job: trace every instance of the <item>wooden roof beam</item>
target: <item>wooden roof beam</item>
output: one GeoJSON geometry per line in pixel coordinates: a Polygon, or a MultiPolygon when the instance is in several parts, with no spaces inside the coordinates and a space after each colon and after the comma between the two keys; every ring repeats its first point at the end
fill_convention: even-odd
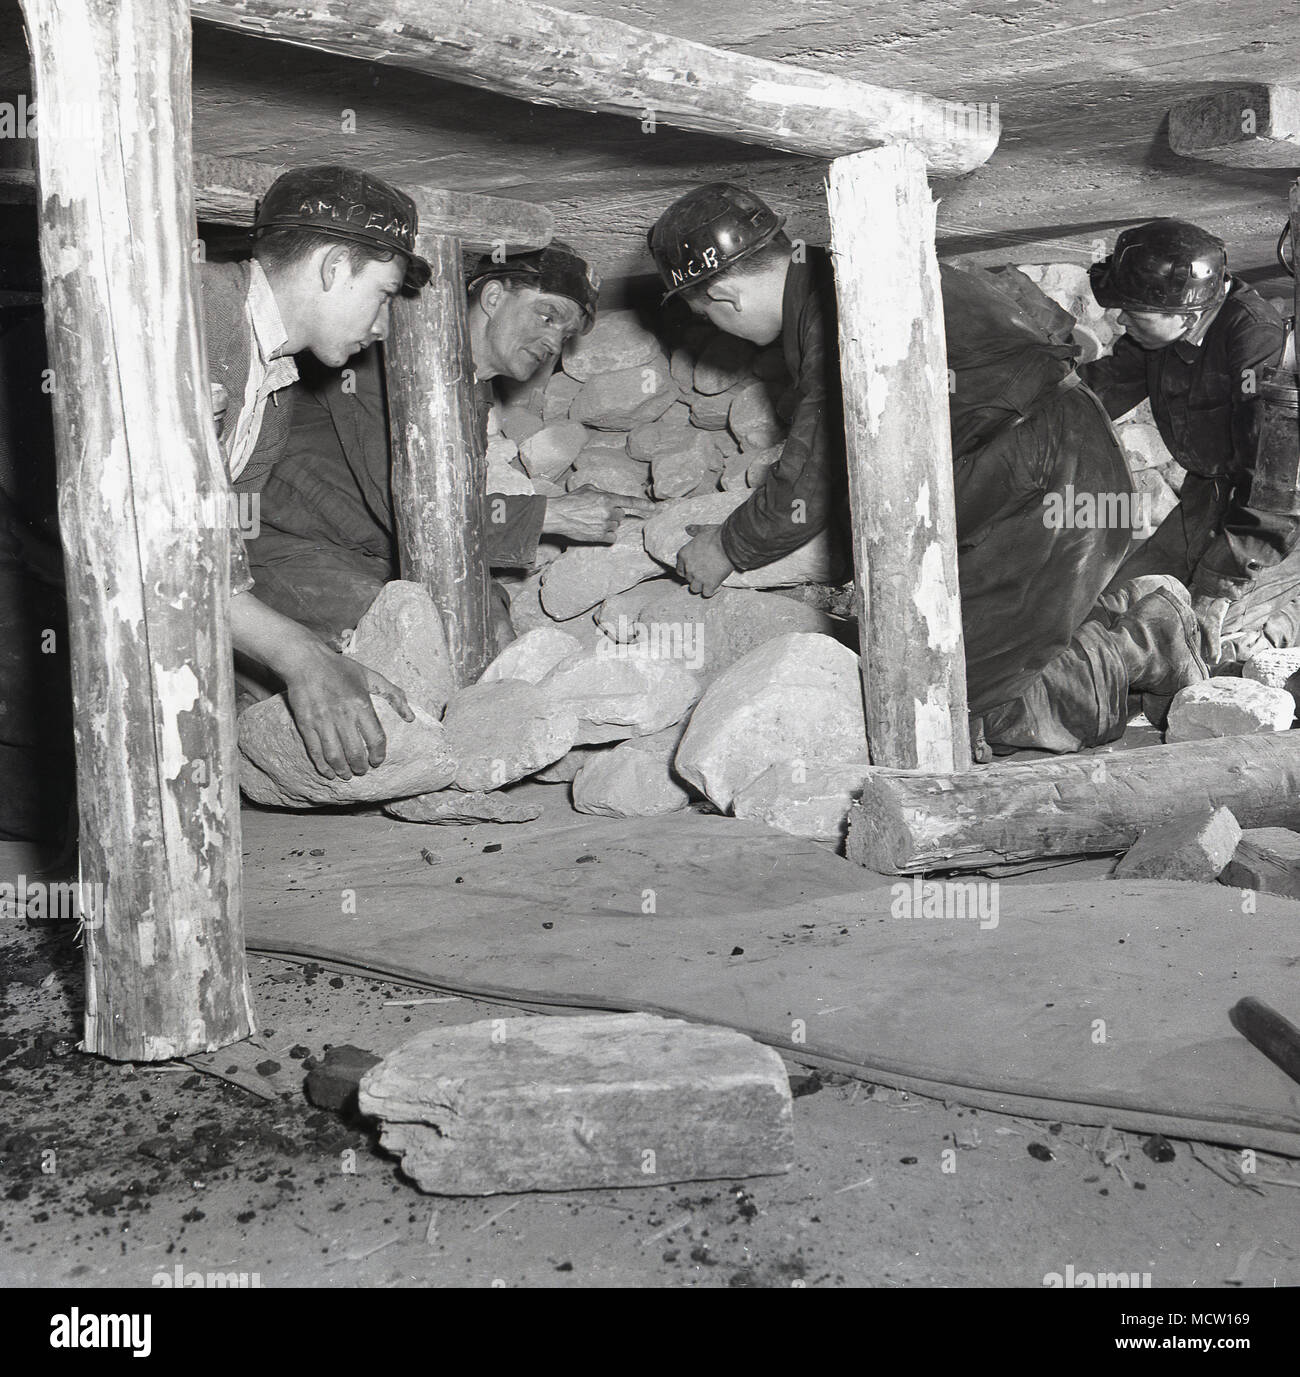
{"type": "Polygon", "coordinates": [[[192,18],[313,49],[420,72],[537,103],[633,117],[649,132],[659,123],[815,157],[832,158],[888,143],[908,141],[923,154],[930,175],[963,175],[986,162],[998,144],[999,128],[996,106],[952,102],[725,50],[601,18],[592,18],[524,0],[228,0],[191,0],[192,18]]]}
{"type": "MultiPolygon", "coordinates": [[[[489,249],[503,243],[513,250],[541,247],[550,242],[554,231],[554,217],[549,208],[530,202],[428,187],[403,181],[400,186],[416,202],[421,232],[457,237],[467,249],[489,249]]],[[[194,202],[198,219],[219,224],[252,225],[257,202],[285,167],[243,160],[196,155],[194,159],[194,202]]],[[[0,203],[28,203],[35,200],[35,173],[32,169],[0,168],[0,203]]]]}

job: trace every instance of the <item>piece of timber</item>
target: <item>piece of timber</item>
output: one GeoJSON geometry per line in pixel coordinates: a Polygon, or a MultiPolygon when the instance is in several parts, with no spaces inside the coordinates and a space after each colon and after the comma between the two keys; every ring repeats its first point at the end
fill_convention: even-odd
{"type": "MultiPolygon", "coordinates": [[[[403,182],[400,187],[415,200],[422,230],[459,237],[466,248],[481,250],[506,246],[512,250],[541,247],[549,243],[554,231],[554,216],[548,207],[524,201],[441,189],[403,182]]],[[[197,155],[194,160],[194,208],[199,221],[240,226],[252,226],[257,201],[285,167],[236,159],[197,155]]],[[[0,202],[29,203],[36,199],[35,173],[31,169],[0,168],[0,202]]]]}
{"type": "Polygon", "coordinates": [[[650,132],[656,122],[823,159],[905,139],[920,149],[933,176],[963,175],[986,162],[998,144],[999,124],[996,105],[955,102],[720,49],[673,36],[519,0],[269,0],[191,0],[193,18],[305,47],[421,72],[532,102],[634,117],[650,132]]]}
{"type": "Polygon", "coordinates": [[[793,1159],[792,1104],[788,1078],[779,1053],[734,1030],[635,1013],[608,1015],[497,1018],[420,1033],[363,1075],[358,1096],[360,1110],[381,1120],[383,1147],[402,1156],[402,1170],[425,1191],[448,1195],[651,1186],[690,1180],[731,1179],[790,1171],[793,1159]]]}
{"type": "Polygon", "coordinates": [[[402,577],[426,587],[441,617],[457,687],[475,682],[490,660],[490,584],[484,537],[487,517],[485,448],[477,417],[460,241],[420,230],[416,246],[432,267],[431,281],[420,293],[395,300],[384,354],[392,452],[392,496],[402,577]]]}
{"type": "Polygon", "coordinates": [[[1189,98],[1172,105],[1169,114],[1169,140],[1172,150],[1179,155],[1229,166],[1248,168],[1300,168],[1300,90],[1291,87],[1250,82],[1208,95],[1189,98]]]}
{"type": "Polygon", "coordinates": [[[190,20],[184,0],[22,0],[42,116],[39,220],[72,669],[86,971],[85,1049],[114,1059],[150,1062],[218,1049],[252,1031],[241,913],[241,840],[231,635],[229,488],[212,421],[192,258],[190,20]],[[60,137],[59,120],[90,107],[98,116],[60,137]]]}
{"type": "Polygon", "coordinates": [[[920,154],[905,143],[836,159],[831,163],[828,196],[835,267],[842,390],[867,738],[873,764],[895,768],[956,772],[970,767],[964,648],[958,586],[955,505],[948,404],[948,374],[935,235],[935,208],[920,154]]]}
{"type": "Polygon", "coordinates": [[[849,812],[848,858],[881,873],[913,873],[941,869],[967,869],[1046,857],[1122,851],[1130,847],[1143,830],[1214,807],[1227,806],[1243,828],[1300,826],[1300,730],[979,767],[955,776],[872,769],[867,775],[861,800],[849,812]]]}
{"type": "Polygon", "coordinates": [[[1253,996],[1248,996],[1239,1001],[1229,1012],[1229,1019],[1235,1029],[1293,1080],[1300,1084],[1300,1029],[1268,1005],[1253,996]]]}

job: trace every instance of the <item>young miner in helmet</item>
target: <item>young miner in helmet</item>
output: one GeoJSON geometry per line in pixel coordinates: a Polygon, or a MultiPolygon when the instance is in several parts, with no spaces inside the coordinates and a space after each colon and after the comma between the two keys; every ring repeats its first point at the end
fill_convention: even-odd
{"type": "MultiPolygon", "coordinates": [[[[399,577],[390,480],[390,449],[379,350],[370,348],[351,363],[352,379],[336,373],[296,387],[295,412],[287,450],[261,492],[259,537],[247,543],[251,568],[266,601],[334,645],[354,625],[387,581],[399,577]]],[[[480,432],[485,430],[494,377],[526,380],[553,362],[567,340],[589,330],[596,317],[599,279],[584,259],[566,244],[556,241],[542,249],[508,256],[499,261],[484,255],[468,278],[469,328],[480,432]]],[[[557,497],[495,496],[484,534],[488,565],[503,568],[531,567],[542,533],[577,542],[610,543],[624,514],[646,514],[652,503],[587,487],[557,497]]],[[[498,648],[513,639],[504,591],[495,583],[493,609],[498,648]]]]}
{"type": "MultiPolygon", "coordinates": [[[[207,356],[220,444],[233,488],[256,493],[284,449],[290,423],[289,385],[298,377],[292,355],[307,349],[328,366],[339,366],[366,345],[387,335],[389,302],[402,290],[419,290],[430,278],[429,264],[414,253],[417,215],[411,198],[376,178],[340,166],[296,168],[278,178],[261,203],[256,220],[253,256],[248,262],[202,263],[200,279],[207,356]]],[[[412,715],[403,693],[380,674],[327,648],[316,635],[256,598],[240,531],[232,531],[231,620],[234,649],[283,681],[288,705],[313,763],[323,776],[349,778],[383,762],[386,738],[371,703],[371,693],[384,697],[409,721],[412,715]]]]}
{"type": "Polygon", "coordinates": [[[1189,586],[1211,660],[1243,659],[1269,643],[1292,644],[1296,636],[1300,593],[1300,553],[1291,554],[1300,533],[1296,502],[1270,502],[1271,477],[1257,468],[1260,414],[1259,384],[1263,370],[1279,365],[1287,333],[1283,321],[1255,291],[1228,276],[1224,242],[1196,226],[1177,219],[1157,219],[1120,233],[1113,254],[1091,269],[1092,291],[1101,306],[1120,309],[1125,331],[1110,356],[1085,366],[1081,373],[1115,419],[1147,399],[1165,444],[1186,473],[1178,505],[1155,532],[1124,561],[1115,582],[1146,574],[1172,574],[1189,586]]]}
{"type": "MultiPolygon", "coordinates": [[[[958,382],[950,398],[960,580],[973,740],[994,746],[1070,751],[1115,740],[1128,724],[1130,693],[1149,695],[1148,711],[1159,717],[1172,693],[1207,676],[1187,591],[1171,577],[1126,584],[1099,607],[1097,599],[1120,565],[1131,541],[1128,529],[1058,525],[1045,519],[1045,498],[1057,490],[1102,495],[1133,494],[1126,463],[1104,411],[1072,369],[1077,347],[1056,341],[987,275],[944,264],[941,271],[949,360],[958,382]]],[[[710,597],[732,571],[761,567],[797,548],[847,513],[834,277],[828,254],[812,247],[795,257],[780,220],[761,200],[741,188],[718,184],[697,188],[667,209],[649,233],[650,246],[667,290],[721,329],[763,345],[780,339],[797,398],[788,440],[763,484],[718,527],[698,528],[678,554],[678,571],[694,591],[710,597]]]]}

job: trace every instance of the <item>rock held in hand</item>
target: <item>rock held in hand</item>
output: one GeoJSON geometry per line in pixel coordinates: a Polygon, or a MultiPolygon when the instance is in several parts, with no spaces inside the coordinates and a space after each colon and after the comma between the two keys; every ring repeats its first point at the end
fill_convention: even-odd
{"type": "Polygon", "coordinates": [[[346,654],[383,675],[405,692],[409,701],[438,718],[456,685],[442,621],[430,594],[420,583],[396,579],[386,584],[360,619],[346,654]]]}

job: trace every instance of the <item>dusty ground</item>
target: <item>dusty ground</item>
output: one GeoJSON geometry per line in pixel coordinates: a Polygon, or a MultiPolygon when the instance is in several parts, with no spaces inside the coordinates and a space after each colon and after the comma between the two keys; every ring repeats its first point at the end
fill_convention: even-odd
{"type": "Polygon", "coordinates": [[[1261,1156],[1257,1186],[1238,1185],[1233,1152],[1175,1141],[1172,1160],[1154,1160],[1139,1137],[976,1112],[794,1067],[797,1165],[788,1176],[616,1191],[463,1199],[425,1197],[403,1178],[366,1127],[310,1107],[301,1091],[304,1069],[330,1045],[346,1043],[381,1051],[424,1027],[499,1015],[500,1007],[458,998],[403,1006],[430,993],[264,958],[250,961],[262,1043],[242,1056],[275,1098],[267,1099],[186,1066],[118,1066],[78,1053],[81,955],[67,926],[32,927],[10,911],[0,926],[0,1282],[7,1286],[151,1286],[159,1272],[238,1272],[262,1287],[594,1286],[677,1287],[1039,1287],[1050,1272],[1149,1272],[1151,1287],[1246,1288],[1300,1284],[1300,1163],[1261,1156]],[[944,1172],[942,1153],[956,1146],[956,1171],[944,1172]]]}

